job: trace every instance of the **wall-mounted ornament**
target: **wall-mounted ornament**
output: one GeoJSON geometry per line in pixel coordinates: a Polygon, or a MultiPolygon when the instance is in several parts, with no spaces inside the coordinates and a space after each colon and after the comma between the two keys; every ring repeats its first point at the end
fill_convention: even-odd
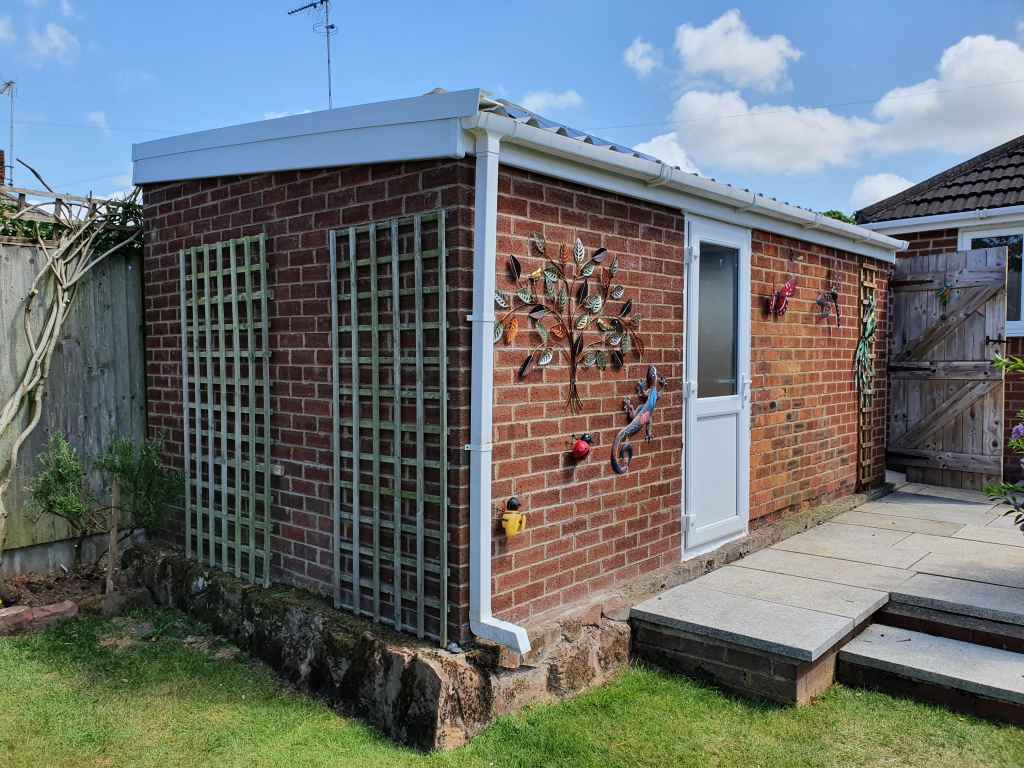
{"type": "Polygon", "coordinates": [[[825,320],[828,325],[830,336],[832,331],[832,321],[834,320],[835,327],[839,327],[841,323],[841,315],[839,303],[839,283],[833,279],[830,272],[829,288],[816,299],[816,303],[819,308],[819,318],[825,320]]]}
{"type": "Polygon", "coordinates": [[[584,433],[580,436],[572,435],[573,442],[570,451],[571,457],[577,462],[585,459],[590,455],[593,442],[593,436],[589,433],[584,433]]]}
{"type": "Polygon", "coordinates": [[[877,327],[875,298],[873,292],[865,302],[861,318],[861,333],[855,353],[855,375],[862,411],[870,405],[875,375],[875,368],[873,354],[874,339],[877,327]]]}
{"type": "Polygon", "coordinates": [[[936,295],[943,309],[946,309],[953,292],[954,285],[951,279],[946,274],[942,287],[936,290],[936,295]]]}
{"type": "Polygon", "coordinates": [[[628,398],[624,398],[623,407],[630,422],[617,434],[612,443],[611,465],[615,474],[624,474],[628,469],[634,453],[633,445],[625,441],[631,436],[645,428],[645,437],[648,442],[653,439],[652,426],[653,414],[662,389],[668,384],[664,377],[659,376],[656,367],[652,365],[648,368],[645,380],[636,383],[636,394],[639,402],[635,404],[628,398]]]}
{"type": "Polygon", "coordinates": [[[513,254],[506,262],[508,277],[515,289],[509,294],[496,290],[495,304],[506,313],[495,322],[494,341],[513,345],[520,330],[520,319],[529,324],[538,341],[519,366],[518,377],[521,381],[536,369],[547,367],[563,356],[568,363],[569,389],[565,404],[573,414],[583,409],[577,386],[579,368],[620,369],[629,353],[642,360],[644,344],[639,332],[640,318],[624,286],[615,282],[619,269],[617,255],[606,265],[610,253],[603,247],[588,253],[578,237],[571,248],[563,244],[555,251],[540,234],[533,234],[529,248],[545,262],[532,273],[524,275],[521,263],[513,254]]]}
{"type": "Polygon", "coordinates": [[[501,516],[501,525],[507,537],[511,538],[523,532],[526,527],[526,517],[525,513],[520,512],[521,502],[517,497],[513,496],[506,501],[505,507],[505,511],[501,516]]]}
{"type": "Polygon", "coordinates": [[[788,300],[795,294],[796,288],[796,276],[791,276],[782,286],[773,292],[769,298],[768,305],[768,313],[777,318],[782,317],[786,312],[788,308],[788,300]]]}

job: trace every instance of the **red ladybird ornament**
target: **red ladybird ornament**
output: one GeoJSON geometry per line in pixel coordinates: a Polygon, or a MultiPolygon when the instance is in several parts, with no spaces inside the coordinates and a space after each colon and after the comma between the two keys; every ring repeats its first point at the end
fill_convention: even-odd
{"type": "Polygon", "coordinates": [[[571,451],[572,458],[578,461],[583,460],[590,454],[593,442],[592,434],[585,433],[577,438],[574,434],[574,440],[571,451]]]}

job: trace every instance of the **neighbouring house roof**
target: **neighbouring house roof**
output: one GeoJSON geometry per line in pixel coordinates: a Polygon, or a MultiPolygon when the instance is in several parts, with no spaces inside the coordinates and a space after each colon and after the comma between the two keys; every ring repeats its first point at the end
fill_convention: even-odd
{"type": "Polygon", "coordinates": [[[491,130],[501,133],[501,163],[664,204],[685,211],[855,252],[890,262],[907,244],[861,227],[834,220],[816,212],[670,166],[655,157],[550,120],[509,101],[493,98],[480,89],[446,92],[440,89],[422,96],[290,116],[133,144],[134,183],[139,185],[200,178],[385,162],[462,157],[475,153],[474,131],[491,130]]]}
{"type": "Polygon", "coordinates": [[[976,211],[1024,204],[1024,134],[942,172],[906,190],[856,212],[857,223],[864,224],[911,218],[976,211]]]}

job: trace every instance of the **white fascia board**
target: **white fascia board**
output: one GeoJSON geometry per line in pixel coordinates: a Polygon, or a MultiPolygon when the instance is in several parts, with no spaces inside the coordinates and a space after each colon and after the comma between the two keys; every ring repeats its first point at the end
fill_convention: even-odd
{"type": "Polygon", "coordinates": [[[503,135],[501,160],[503,164],[647,201],[725,222],[762,230],[863,255],[889,263],[895,262],[895,251],[906,249],[906,243],[865,229],[700,177],[657,163],[563,136],[495,114],[482,113],[463,122],[467,130],[477,126],[500,131],[503,135]]]}
{"type": "Polygon", "coordinates": [[[1014,223],[1024,219],[1024,204],[994,208],[914,217],[863,224],[861,226],[879,233],[893,232],[898,234],[938,229],[1000,225],[1014,223]]]}
{"type": "Polygon", "coordinates": [[[477,113],[479,102],[479,89],[445,93],[291,116],[178,136],[133,145],[134,183],[139,184],[230,175],[444,157],[462,157],[466,153],[459,119],[477,113]]]}

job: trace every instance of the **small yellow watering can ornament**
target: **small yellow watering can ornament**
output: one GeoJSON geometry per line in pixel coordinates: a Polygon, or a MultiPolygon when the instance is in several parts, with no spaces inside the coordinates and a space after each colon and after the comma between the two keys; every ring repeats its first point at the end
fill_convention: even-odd
{"type": "Polygon", "coordinates": [[[520,534],[526,529],[526,517],[525,513],[520,512],[521,503],[517,497],[513,496],[508,499],[505,506],[505,511],[501,517],[501,525],[505,533],[506,537],[511,538],[520,534]]]}

